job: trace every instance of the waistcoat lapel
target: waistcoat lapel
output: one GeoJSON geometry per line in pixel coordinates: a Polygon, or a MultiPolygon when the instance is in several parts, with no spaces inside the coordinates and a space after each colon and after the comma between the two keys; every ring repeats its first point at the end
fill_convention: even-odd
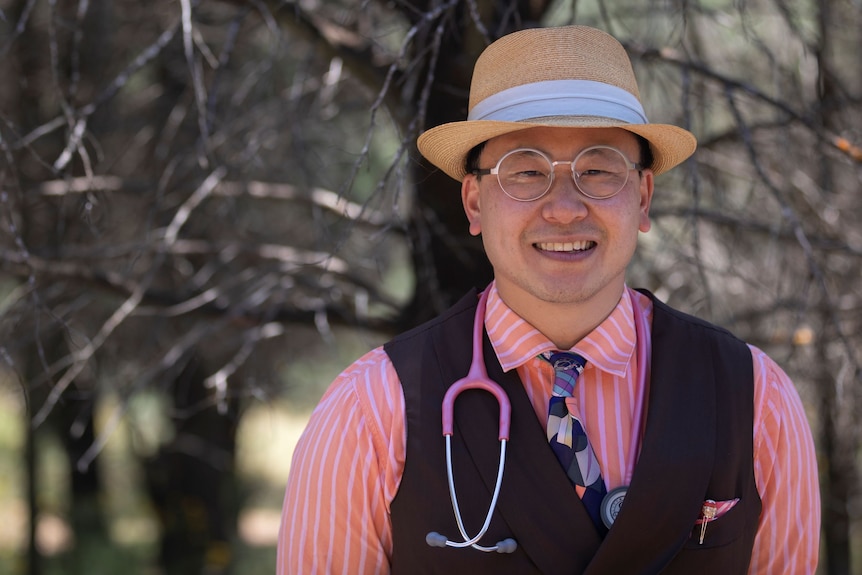
{"type": "Polygon", "coordinates": [[[716,415],[714,370],[708,362],[711,354],[687,352],[697,339],[688,324],[679,321],[673,330],[667,323],[672,320],[661,303],[655,300],[652,335],[651,377],[648,392],[646,423],[641,452],[637,461],[628,493],[616,521],[586,572],[590,574],[621,573],[658,573],[669,563],[689,538],[701,508],[713,466],[715,443],[715,421],[716,415]]]}

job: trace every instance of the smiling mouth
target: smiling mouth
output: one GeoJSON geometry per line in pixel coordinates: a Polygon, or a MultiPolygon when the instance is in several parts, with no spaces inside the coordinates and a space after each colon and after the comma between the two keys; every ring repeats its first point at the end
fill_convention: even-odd
{"type": "Polygon", "coordinates": [[[580,241],[576,242],[556,242],[540,243],[534,244],[537,248],[544,251],[557,252],[576,252],[585,251],[595,247],[596,243],[592,241],[580,241]]]}

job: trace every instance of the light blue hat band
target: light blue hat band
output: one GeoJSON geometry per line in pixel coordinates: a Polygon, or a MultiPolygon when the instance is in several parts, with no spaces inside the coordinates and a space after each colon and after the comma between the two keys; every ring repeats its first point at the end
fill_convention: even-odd
{"type": "Polygon", "coordinates": [[[636,97],[627,91],[605,83],[586,80],[553,80],[525,84],[504,90],[489,97],[475,105],[468,115],[468,120],[485,120],[518,122],[537,118],[557,116],[578,116],[603,117],[630,124],[644,124],[648,123],[644,110],[636,97]]]}

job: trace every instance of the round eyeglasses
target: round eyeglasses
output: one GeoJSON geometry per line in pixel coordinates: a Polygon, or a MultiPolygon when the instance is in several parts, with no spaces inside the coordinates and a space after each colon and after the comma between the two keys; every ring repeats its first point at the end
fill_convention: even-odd
{"type": "Polygon", "coordinates": [[[578,190],[585,196],[592,199],[608,199],[617,194],[627,184],[630,170],[643,170],[642,166],[629,160],[621,151],[613,147],[600,145],[584,149],[571,161],[553,161],[543,152],[528,148],[519,148],[511,151],[502,156],[494,168],[472,170],[474,176],[496,175],[500,186],[504,193],[516,201],[534,201],[544,196],[550,189],[555,177],[555,167],[560,164],[570,164],[572,176],[578,190]]]}

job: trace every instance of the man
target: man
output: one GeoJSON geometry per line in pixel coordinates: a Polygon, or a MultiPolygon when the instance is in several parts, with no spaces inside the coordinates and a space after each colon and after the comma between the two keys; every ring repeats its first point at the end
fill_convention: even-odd
{"type": "Polygon", "coordinates": [[[417,142],[423,155],[462,184],[462,199],[471,234],[481,235],[496,278],[480,299],[472,293],[443,315],[359,359],[336,379],[314,412],[295,453],[284,505],[278,561],[279,574],[318,573],[813,573],[818,560],[819,492],[812,438],[797,394],[785,373],[764,354],[721,329],[675,311],[625,284],[625,270],[636,248],[638,233],[647,231],[655,176],[684,161],[695,150],[695,137],[678,127],[647,123],[631,65],[620,43],[593,28],[573,26],[519,31],[490,45],[475,64],[468,120],[432,128],[417,142]],[[441,406],[448,386],[478,367],[484,366],[511,404],[511,424],[498,499],[498,401],[488,392],[472,388],[456,398],[450,452],[441,433],[441,406]],[[474,317],[483,330],[472,353],[474,317]],[[458,505],[450,504],[449,469],[458,505]]]}

